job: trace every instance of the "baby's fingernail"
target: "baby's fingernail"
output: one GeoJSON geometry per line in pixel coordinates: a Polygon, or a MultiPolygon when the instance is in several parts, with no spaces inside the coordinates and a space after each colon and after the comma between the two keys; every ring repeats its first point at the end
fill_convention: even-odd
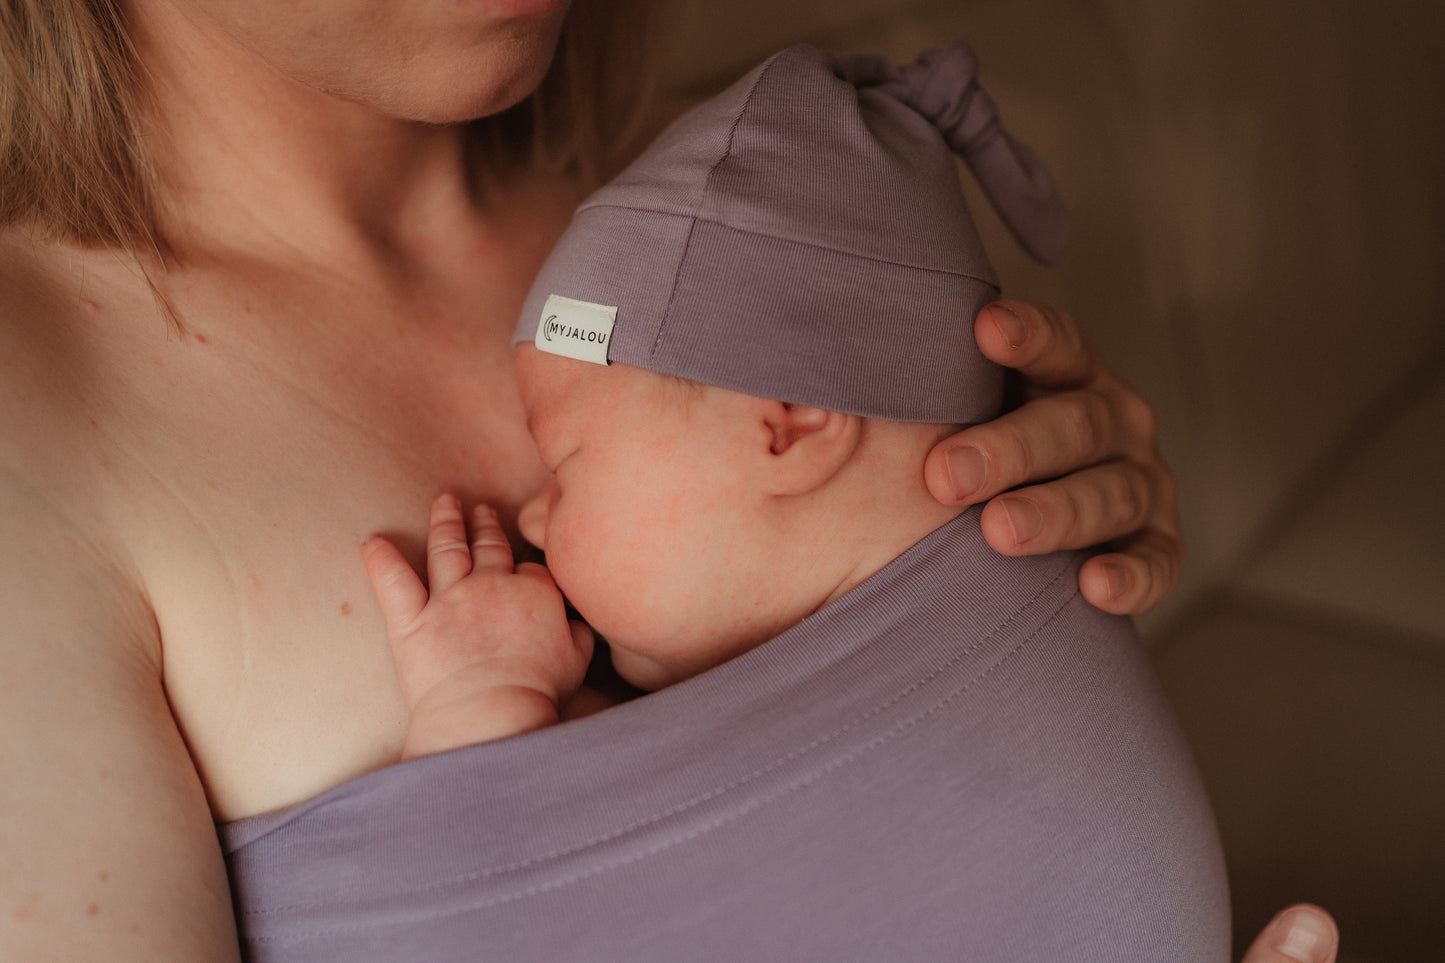
{"type": "Polygon", "coordinates": [[[1334,941],[1332,926],[1315,910],[1299,907],[1285,912],[1273,925],[1275,931],[1273,948],[1282,955],[1302,963],[1325,963],[1329,960],[1334,941]]]}
{"type": "Polygon", "coordinates": [[[1027,333],[1022,321],[1013,311],[1000,305],[992,305],[990,309],[991,317],[996,328],[1012,348],[1018,348],[1025,340],[1027,333]]]}
{"type": "Polygon", "coordinates": [[[1034,537],[1041,531],[1043,522],[1041,511],[1033,502],[1024,498],[1012,498],[1004,501],[1003,506],[1011,528],[1016,545],[1021,545],[1034,537]]]}
{"type": "Polygon", "coordinates": [[[950,481],[955,497],[961,499],[967,498],[982,488],[987,480],[988,467],[987,458],[979,449],[969,446],[963,446],[950,450],[945,459],[950,481]]]}
{"type": "Polygon", "coordinates": [[[1120,566],[1111,562],[1105,562],[1104,567],[1109,600],[1116,600],[1124,595],[1130,587],[1130,581],[1128,573],[1120,566]]]}

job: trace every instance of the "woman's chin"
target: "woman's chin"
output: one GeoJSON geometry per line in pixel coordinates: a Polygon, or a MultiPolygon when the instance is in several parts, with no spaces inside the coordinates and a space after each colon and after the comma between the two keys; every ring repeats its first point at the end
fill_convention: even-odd
{"type": "Polygon", "coordinates": [[[545,16],[565,9],[571,0],[463,0],[490,16],[502,18],[515,18],[545,16]]]}
{"type": "Polygon", "coordinates": [[[555,54],[555,38],[539,38],[501,56],[494,54],[472,58],[460,54],[448,59],[438,57],[434,64],[398,83],[359,93],[351,99],[369,103],[395,117],[427,124],[453,124],[467,122],[500,113],[524,100],[543,82],[555,54]]]}

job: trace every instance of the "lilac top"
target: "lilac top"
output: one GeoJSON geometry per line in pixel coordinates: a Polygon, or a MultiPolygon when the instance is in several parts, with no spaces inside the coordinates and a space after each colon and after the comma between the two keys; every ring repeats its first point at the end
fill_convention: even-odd
{"type": "Polygon", "coordinates": [[[246,955],[256,961],[619,960],[918,960],[1227,961],[1229,953],[1228,903],[1220,843],[1190,754],[1128,622],[1096,611],[1077,594],[1078,555],[1004,559],[982,542],[975,509],[935,531],[863,584],[774,640],[703,675],[582,721],[413,761],[370,774],[290,809],[221,827],[246,955]]]}

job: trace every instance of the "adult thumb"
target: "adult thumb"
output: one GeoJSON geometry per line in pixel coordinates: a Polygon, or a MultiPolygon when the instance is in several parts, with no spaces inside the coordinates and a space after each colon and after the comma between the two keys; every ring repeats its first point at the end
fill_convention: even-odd
{"type": "Polygon", "coordinates": [[[1243,956],[1241,963],[1335,963],[1339,942],[1339,934],[1335,921],[1325,910],[1310,904],[1297,904],[1280,911],[1261,932],[1243,956]]]}

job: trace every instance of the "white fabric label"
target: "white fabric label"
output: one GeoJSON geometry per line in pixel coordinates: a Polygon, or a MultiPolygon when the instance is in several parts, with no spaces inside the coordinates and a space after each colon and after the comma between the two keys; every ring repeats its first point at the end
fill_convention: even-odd
{"type": "Polygon", "coordinates": [[[604,365],[608,364],[608,345],[615,322],[617,308],[568,298],[558,295],[550,295],[546,301],[534,340],[536,347],[548,353],[604,365]]]}

